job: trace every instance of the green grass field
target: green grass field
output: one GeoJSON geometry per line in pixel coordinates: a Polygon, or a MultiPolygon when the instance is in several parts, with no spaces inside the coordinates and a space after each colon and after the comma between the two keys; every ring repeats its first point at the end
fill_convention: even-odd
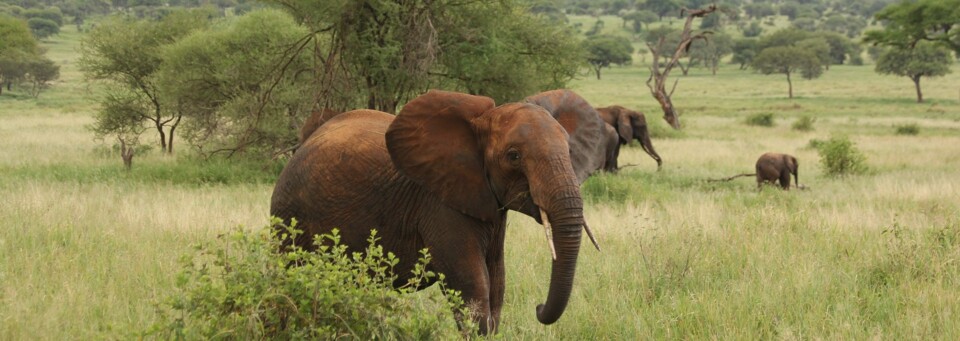
{"type": "MultiPolygon", "coordinates": [[[[685,129],[680,132],[669,130],[646,86],[647,68],[641,63],[604,70],[602,81],[587,72],[571,86],[595,106],[619,104],[646,112],[664,165],[662,170],[636,146],[622,152],[620,164],[635,164],[616,175],[598,174],[584,185],[587,218],[604,248],[601,253],[584,244],[570,306],[557,324],[544,327],[535,320],[534,307],[546,297],[550,258],[540,227],[530,218],[512,215],[506,244],[507,290],[500,335],[505,339],[635,340],[660,339],[960,339],[960,171],[960,66],[946,77],[922,81],[928,103],[916,104],[910,80],[874,74],[872,66],[834,66],[819,79],[794,81],[795,100],[787,99],[785,77],[759,75],[725,64],[715,76],[700,68],[681,79],[674,96],[685,129]],[[758,192],[751,177],[720,183],[705,180],[752,172],[755,159],[767,150],[789,153],[799,157],[800,179],[810,190],[783,192],[770,187],[758,192]],[[824,178],[809,140],[847,134],[866,155],[870,174],[844,178],[824,178]],[[744,118],[755,113],[773,113],[777,124],[770,128],[745,125],[744,118]],[[789,124],[802,115],[816,117],[813,132],[792,131],[789,124]],[[897,135],[895,126],[916,123],[919,135],[897,135]]],[[[155,303],[173,290],[178,258],[192,251],[191,245],[241,225],[255,229],[266,224],[273,176],[247,167],[220,163],[200,164],[187,159],[187,147],[181,144],[179,157],[164,157],[155,152],[136,158],[131,173],[123,172],[120,157],[86,130],[95,106],[87,95],[91,90],[75,66],[79,35],[70,27],[44,44],[51,59],[62,65],[62,79],[36,101],[16,92],[0,96],[0,271],[0,340],[129,339],[156,320],[155,303]]]]}

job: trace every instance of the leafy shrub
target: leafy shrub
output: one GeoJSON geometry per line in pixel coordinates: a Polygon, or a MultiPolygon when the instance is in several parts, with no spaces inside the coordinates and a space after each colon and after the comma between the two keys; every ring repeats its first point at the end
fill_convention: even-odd
{"type": "Polygon", "coordinates": [[[855,144],[846,137],[833,137],[828,140],[820,143],[817,148],[824,174],[831,176],[839,176],[861,174],[867,172],[866,157],[856,148],[855,144]]]}
{"type": "Polygon", "coordinates": [[[813,123],[815,123],[816,119],[812,117],[808,116],[803,116],[796,120],[791,126],[793,130],[804,131],[813,131],[813,123]]]}
{"type": "Polygon", "coordinates": [[[177,279],[177,292],[160,305],[160,320],[147,335],[164,339],[372,339],[403,340],[454,339],[460,336],[450,313],[453,308],[463,306],[459,293],[444,289],[447,297],[436,291],[422,295],[407,295],[421,285],[435,279],[442,283],[443,276],[425,270],[431,258],[424,249],[421,256],[408,283],[400,289],[394,289],[392,284],[397,277],[391,272],[399,260],[391,253],[385,253],[379,245],[374,231],[364,252],[349,252],[337,232],[316,237],[317,252],[312,252],[291,245],[286,252],[280,252],[282,239],[290,240],[301,233],[292,227],[281,233],[270,227],[255,231],[245,231],[239,228],[220,237],[209,245],[197,246],[197,253],[182,260],[183,268],[177,279]]]}
{"type": "Polygon", "coordinates": [[[774,113],[759,113],[747,117],[745,122],[747,125],[758,126],[770,127],[774,126],[774,113]]]}
{"type": "Polygon", "coordinates": [[[910,123],[912,124],[898,125],[896,126],[895,133],[898,135],[919,135],[919,126],[915,123],[910,123]]]}

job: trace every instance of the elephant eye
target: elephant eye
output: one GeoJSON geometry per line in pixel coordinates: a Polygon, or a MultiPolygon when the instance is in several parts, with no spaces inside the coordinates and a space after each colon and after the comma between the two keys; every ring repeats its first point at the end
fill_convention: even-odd
{"type": "Polygon", "coordinates": [[[521,156],[518,150],[511,150],[507,152],[507,158],[511,161],[517,161],[519,160],[521,156]]]}

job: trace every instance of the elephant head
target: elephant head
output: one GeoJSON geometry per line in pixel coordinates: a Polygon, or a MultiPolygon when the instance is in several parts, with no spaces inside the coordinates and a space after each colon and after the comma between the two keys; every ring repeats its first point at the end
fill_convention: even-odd
{"type": "Polygon", "coordinates": [[[543,107],[526,103],[513,103],[495,107],[491,98],[433,90],[406,104],[386,132],[386,143],[391,159],[400,173],[419,184],[449,207],[479,220],[489,222],[503,222],[509,209],[528,214],[549,227],[557,254],[553,262],[550,287],[546,303],[537,307],[538,320],[545,324],[553,323],[562,315],[571,292],[583,229],[585,224],[577,174],[570,154],[569,133],[543,107]]]}
{"type": "Polygon", "coordinates": [[[613,126],[617,130],[621,144],[628,144],[632,139],[636,139],[640,144],[644,151],[658,163],[658,171],[662,164],[662,160],[653,147],[645,117],[642,113],[625,108],[621,106],[616,105],[597,109],[603,121],[613,126]]]}

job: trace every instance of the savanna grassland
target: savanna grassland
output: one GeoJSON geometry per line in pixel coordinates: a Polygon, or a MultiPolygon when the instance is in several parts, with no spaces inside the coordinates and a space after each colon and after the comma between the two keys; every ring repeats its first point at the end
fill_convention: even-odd
{"type": "MultiPolygon", "coordinates": [[[[631,165],[615,175],[598,174],[585,183],[586,215],[604,250],[599,252],[583,244],[573,296],[563,317],[556,325],[543,326],[534,319],[534,307],[546,297],[550,255],[541,229],[531,218],[512,216],[506,244],[507,292],[499,337],[506,339],[960,339],[960,143],[960,66],[949,76],[922,81],[927,103],[916,104],[910,80],[874,74],[872,66],[833,66],[819,79],[794,81],[795,99],[787,99],[784,76],[763,76],[725,64],[715,76],[700,68],[681,78],[673,99],[681,111],[682,132],[670,131],[644,83],[648,74],[642,61],[630,66],[604,69],[602,81],[587,72],[571,86],[595,106],[618,104],[644,111],[654,133],[654,144],[664,161],[662,171],[636,145],[621,152],[620,165],[631,165]],[[800,182],[810,189],[785,192],[770,187],[758,192],[752,177],[717,183],[705,180],[752,172],[755,158],[768,150],[798,156],[800,182]],[[869,173],[842,178],[825,177],[810,140],[847,135],[865,155],[869,173]],[[748,126],[743,119],[757,113],[774,113],[775,127],[748,126]],[[792,131],[790,124],[803,115],[816,118],[813,131],[792,131]],[[918,135],[896,135],[896,125],[917,124],[918,135]]],[[[0,314],[0,339],[130,339],[156,321],[155,303],[173,291],[180,256],[191,252],[191,246],[239,225],[254,229],[266,224],[275,169],[224,162],[201,162],[191,159],[189,149],[181,143],[174,158],[153,151],[135,159],[132,172],[125,172],[116,152],[86,129],[96,108],[76,64],[79,34],[67,25],[61,34],[44,43],[49,57],[61,65],[61,80],[36,100],[14,91],[0,96],[0,314]]]]}

